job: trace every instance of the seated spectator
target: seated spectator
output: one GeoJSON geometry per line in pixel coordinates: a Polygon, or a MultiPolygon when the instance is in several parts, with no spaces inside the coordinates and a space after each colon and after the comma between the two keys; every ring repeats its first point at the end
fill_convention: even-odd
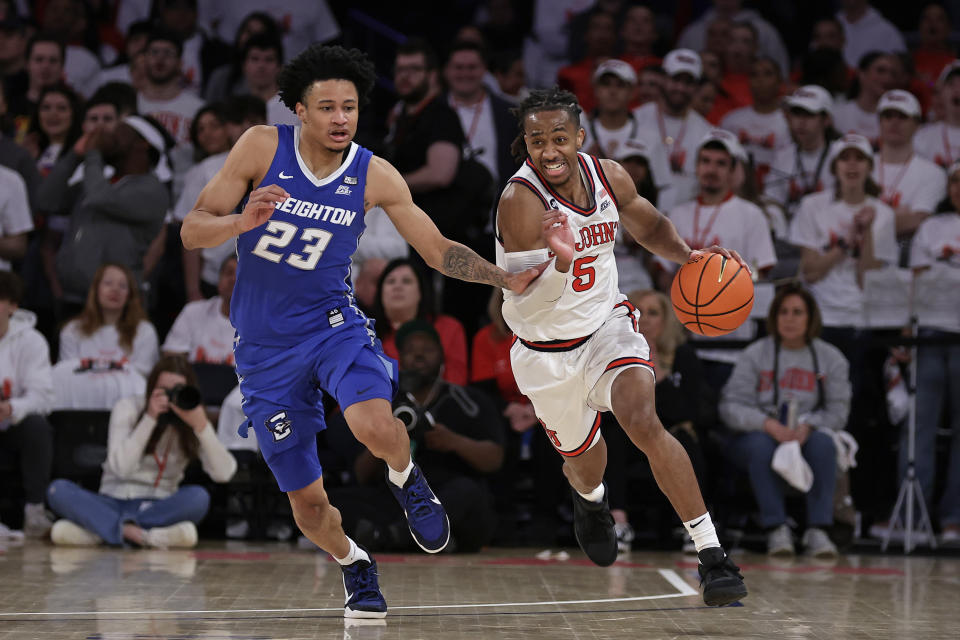
{"type": "Polygon", "coordinates": [[[11,270],[11,260],[19,260],[25,255],[27,247],[27,233],[33,230],[33,221],[28,200],[28,195],[25,181],[16,171],[0,165],[0,272],[11,270]]]}
{"type": "Polygon", "coordinates": [[[771,304],[767,320],[769,334],[743,351],[722,394],[719,410],[722,421],[733,432],[725,452],[736,466],[747,473],[760,513],[760,524],[767,532],[767,552],[772,555],[794,555],[794,547],[785,507],[783,480],[771,466],[778,445],[797,441],[803,458],[812,471],[812,485],[806,493],[806,530],[801,541],[809,555],[824,558],[835,558],[839,552],[825,531],[833,524],[833,501],[837,470],[837,452],[831,432],[843,430],[847,420],[851,397],[848,363],[839,350],[817,337],[821,325],[817,305],[811,293],[798,286],[787,286],[779,291],[771,304]]]}
{"type": "Polygon", "coordinates": [[[843,52],[848,65],[852,67],[872,50],[880,50],[886,52],[897,52],[907,50],[902,33],[880,13],[870,6],[869,0],[845,0],[841,4],[841,10],[835,15],[844,28],[845,40],[843,52]]]}
{"type": "MultiPolygon", "coordinates": [[[[35,203],[40,180],[35,161],[28,151],[13,141],[6,129],[8,105],[7,99],[8,91],[4,84],[2,76],[0,76],[0,126],[0,149],[0,166],[14,170],[22,177],[26,184],[28,199],[31,204],[35,203]]],[[[3,38],[4,28],[0,25],[0,38],[3,38]]]]}
{"type": "MultiPolygon", "coordinates": [[[[702,492],[707,495],[705,462],[699,435],[703,426],[697,401],[702,397],[702,367],[694,349],[688,344],[682,327],[673,312],[668,298],[662,293],[648,289],[633,291],[627,296],[640,312],[639,328],[650,346],[650,356],[656,375],[655,395],[657,415],[664,426],[681,444],[689,456],[702,492]]],[[[608,440],[608,470],[606,477],[610,492],[611,514],[614,518],[620,551],[629,551],[633,533],[626,510],[628,492],[626,470],[628,460],[636,458],[636,448],[629,446],[624,430],[618,428],[605,431],[605,436],[608,440]],[[615,440],[623,446],[612,444],[615,440]]],[[[694,543],[687,533],[683,548],[685,552],[695,553],[694,543]]]]}
{"type": "Polygon", "coordinates": [[[190,137],[194,155],[194,162],[198,163],[211,156],[227,152],[232,146],[226,126],[226,117],[222,105],[215,103],[210,103],[199,109],[191,122],[190,129],[190,137]]]}
{"type": "Polygon", "coordinates": [[[401,325],[414,319],[422,319],[431,323],[441,338],[444,355],[443,379],[454,384],[464,385],[467,381],[467,348],[465,331],[460,322],[453,317],[434,313],[432,290],[426,286],[422,273],[410,260],[399,258],[393,260],[384,268],[378,283],[373,315],[378,336],[382,341],[384,352],[389,356],[396,359],[400,356],[395,341],[395,334],[401,325]]]}
{"type": "Polygon", "coordinates": [[[584,48],[584,56],[575,63],[560,68],[557,74],[557,83],[560,87],[577,95],[581,108],[588,113],[595,108],[595,103],[592,82],[595,69],[602,62],[614,56],[617,37],[617,27],[613,16],[601,11],[591,12],[588,18],[582,41],[584,48]]]}
{"type": "Polygon", "coordinates": [[[54,202],[48,210],[59,211],[65,198],[58,197],[52,192],[67,193],[75,170],[83,158],[84,170],[80,181],[82,193],[71,199],[75,204],[70,214],[70,226],[57,257],[58,274],[65,300],[74,303],[83,299],[99,266],[108,261],[123,265],[139,277],[144,272],[144,257],[151,243],[159,235],[169,203],[169,191],[163,183],[170,176],[165,154],[171,142],[160,124],[146,116],[131,115],[123,118],[112,131],[97,127],[80,137],[68,157],[70,162],[60,162],[42,184],[54,202]],[[108,178],[109,167],[114,169],[108,178]]]}
{"type": "Polygon", "coordinates": [[[954,60],[942,70],[936,84],[938,98],[937,111],[942,121],[927,124],[921,127],[914,138],[914,148],[918,155],[934,162],[943,168],[947,168],[960,157],[960,60],[954,60]]]}
{"type": "MultiPolygon", "coordinates": [[[[31,128],[42,89],[62,81],[64,69],[65,48],[60,38],[50,33],[40,32],[30,37],[26,50],[25,64],[22,72],[11,77],[7,85],[8,110],[13,122],[13,134],[15,142],[22,144],[31,128]]],[[[21,23],[19,29],[26,29],[21,23]]]]}
{"type": "MultiPolygon", "coordinates": [[[[960,333],[960,212],[960,163],[953,163],[948,174],[948,198],[940,212],[930,217],[919,227],[911,245],[910,264],[915,274],[916,309],[920,330],[919,337],[953,340],[953,344],[924,344],[918,348],[916,409],[916,470],[925,500],[932,505],[935,494],[936,438],[945,411],[952,432],[945,487],[939,506],[939,513],[943,543],[950,544],[960,543],[960,407],[956,404],[960,396],[960,345],[956,341],[960,333]]],[[[905,428],[901,433],[899,469],[901,480],[906,474],[907,433],[905,428]]]]}
{"type": "Polygon", "coordinates": [[[224,101],[230,96],[240,95],[248,92],[242,73],[245,45],[250,38],[257,34],[264,34],[272,38],[282,38],[282,32],[274,19],[268,14],[261,11],[255,11],[245,16],[236,31],[233,43],[234,59],[232,63],[223,65],[214,69],[206,83],[204,96],[207,101],[224,101]]]}
{"type": "Polygon", "coordinates": [[[186,409],[178,405],[174,389],[183,385],[196,387],[195,374],[182,357],[164,357],[150,372],[145,395],[125,398],[116,403],[110,415],[106,460],[99,493],[88,491],[68,480],[58,479],[51,484],[47,494],[51,507],[62,519],[55,523],[50,534],[55,545],[93,546],[102,543],[117,546],[127,543],[142,547],[167,548],[189,548],[197,545],[196,525],[208,512],[210,497],[206,489],[195,485],[181,486],[186,467],[193,459],[199,459],[205,472],[216,482],[228,482],[236,468],[236,461],[220,442],[201,405],[186,409]]]}
{"type": "MultiPolygon", "coordinates": [[[[429,475],[434,492],[444,505],[450,521],[452,544],[458,552],[475,552],[490,540],[496,525],[496,515],[487,481],[501,466],[503,458],[503,423],[494,406],[484,392],[444,382],[441,378],[445,359],[440,336],[428,322],[416,318],[398,329],[396,339],[400,354],[400,395],[395,403],[395,414],[405,420],[411,437],[411,452],[424,474],[429,475]]],[[[330,490],[330,501],[341,510],[345,531],[365,546],[413,549],[413,541],[406,533],[405,517],[386,489],[382,465],[363,449],[356,458],[354,466],[361,484],[376,480],[378,486],[330,490]],[[355,500],[356,492],[363,492],[365,499],[355,500]]],[[[341,438],[350,436],[341,419],[334,428],[341,438]]],[[[354,451],[362,448],[354,442],[354,451]]]]}
{"type": "Polygon", "coordinates": [[[145,51],[149,34],[153,28],[150,22],[146,20],[131,23],[126,32],[123,51],[114,65],[101,70],[89,86],[79,88],[89,96],[90,92],[97,91],[108,83],[119,82],[128,84],[138,90],[142,88],[145,80],[145,51]]]}
{"type": "Polygon", "coordinates": [[[164,355],[185,355],[190,362],[234,365],[233,346],[235,331],[230,321],[230,303],[236,278],[237,260],[236,256],[230,256],[221,264],[218,287],[218,295],[208,299],[187,303],[178,316],[166,338],[162,348],[164,355]]]}
{"type": "Polygon", "coordinates": [[[120,398],[143,392],[146,376],[156,363],[158,356],[158,338],[153,325],[148,321],[141,305],[140,293],[130,270],[121,265],[107,262],[96,271],[82,314],[66,324],[60,334],[60,357],[54,371],[57,393],[57,406],[64,408],[109,409],[120,398]]]}
{"type": "MultiPolygon", "coordinates": [[[[53,429],[44,416],[52,408],[54,396],[48,344],[42,335],[33,328],[36,318],[32,312],[17,309],[23,290],[19,277],[8,271],[0,271],[0,461],[18,463],[25,502],[23,528],[25,536],[37,538],[45,536],[51,525],[44,509],[44,498],[50,478],[53,455],[53,429]]],[[[3,487],[6,494],[10,495],[12,487],[3,487]]],[[[0,531],[5,526],[0,522],[0,531]]]]}
{"type": "Polygon", "coordinates": [[[956,58],[956,49],[951,42],[952,25],[949,14],[944,6],[936,3],[928,3],[920,13],[918,28],[919,40],[912,52],[912,59],[918,82],[921,88],[919,97],[926,113],[928,112],[938,78],[942,70],[956,58]]]}
{"type": "Polygon", "coordinates": [[[855,81],[850,100],[836,107],[833,114],[835,128],[842,134],[854,133],[866,137],[874,147],[879,140],[879,126],[877,114],[877,107],[883,94],[894,87],[894,66],[896,62],[892,56],[875,50],[864,55],[858,64],[858,73],[855,81]]]}
{"type": "Polygon", "coordinates": [[[388,261],[379,257],[369,257],[359,262],[354,255],[354,260],[351,266],[352,270],[351,279],[353,283],[354,295],[358,305],[365,314],[372,315],[377,293],[377,285],[388,261]]]}

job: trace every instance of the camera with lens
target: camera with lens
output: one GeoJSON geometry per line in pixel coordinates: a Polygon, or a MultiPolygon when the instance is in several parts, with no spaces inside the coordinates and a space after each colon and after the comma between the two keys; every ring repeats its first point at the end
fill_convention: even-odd
{"type": "Polygon", "coordinates": [[[171,403],[183,410],[192,410],[201,404],[202,400],[202,395],[200,390],[196,387],[189,385],[179,384],[165,391],[171,403]]]}
{"type": "Polygon", "coordinates": [[[403,423],[408,433],[411,440],[415,440],[422,439],[423,434],[427,431],[433,428],[435,422],[433,417],[430,412],[426,409],[417,405],[409,393],[398,397],[393,404],[393,415],[403,423]]]}

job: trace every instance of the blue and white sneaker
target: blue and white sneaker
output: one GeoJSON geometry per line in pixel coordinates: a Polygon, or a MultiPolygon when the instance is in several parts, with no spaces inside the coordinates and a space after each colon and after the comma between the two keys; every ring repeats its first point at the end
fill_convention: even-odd
{"type": "Polygon", "coordinates": [[[378,584],[378,578],[377,565],[371,554],[367,552],[370,561],[360,560],[345,566],[341,565],[345,595],[344,618],[384,618],[387,613],[387,606],[378,584]]]}
{"type": "Polygon", "coordinates": [[[406,482],[401,489],[389,480],[389,470],[387,474],[387,484],[402,507],[407,518],[409,529],[416,543],[427,553],[436,553],[442,551],[449,542],[450,534],[449,520],[441,503],[429,486],[419,467],[414,465],[406,482]]]}

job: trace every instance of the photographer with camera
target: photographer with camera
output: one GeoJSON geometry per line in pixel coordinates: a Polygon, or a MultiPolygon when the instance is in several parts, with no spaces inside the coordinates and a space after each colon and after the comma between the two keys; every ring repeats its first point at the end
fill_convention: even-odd
{"type": "Polygon", "coordinates": [[[120,545],[128,542],[138,546],[162,548],[190,548],[197,543],[196,524],[207,514],[210,498],[206,488],[194,485],[180,486],[187,464],[198,457],[205,472],[216,482],[227,482],[236,471],[236,461],[220,442],[201,404],[201,397],[192,368],[182,356],[167,356],[160,359],[149,374],[145,396],[124,398],[116,403],[110,417],[106,459],[99,494],[89,491],[68,480],[58,479],[51,483],[47,493],[49,505],[62,519],[54,524],[51,535],[54,544],[87,546],[102,543],[120,545]]]}
{"type": "MultiPolygon", "coordinates": [[[[411,455],[431,481],[435,494],[443,503],[449,518],[452,535],[451,546],[462,552],[475,552],[491,540],[496,524],[496,511],[486,477],[500,469],[503,459],[504,424],[492,401],[481,391],[452,384],[443,380],[444,354],[439,334],[426,320],[413,320],[401,326],[395,335],[399,353],[400,389],[393,405],[395,414],[407,427],[411,442],[411,455]]],[[[381,463],[365,449],[353,458],[355,475],[361,486],[329,490],[330,500],[340,510],[347,533],[372,550],[384,549],[401,550],[412,545],[402,513],[384,485],[381,463]]],[[[342,452],[359,450],[341,419],[331,419],[328,435],[332,447],[342,452]]]]}

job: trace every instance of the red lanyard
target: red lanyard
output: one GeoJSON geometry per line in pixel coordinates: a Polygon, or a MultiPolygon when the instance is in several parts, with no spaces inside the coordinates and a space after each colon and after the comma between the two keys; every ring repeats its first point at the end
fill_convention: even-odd
{"type": "Polygon", "coordinates": [[[884,163],[881,157],[878,167],[878,173],[880,185],[883,190],[884,196],[887,201],[892,200],[895,196],[897,192],[896,190],[900,182],[909,168],[911,162],[913,157],[913,153],[910,155],[899,172],[890,188],[888,189],[885,183],[884,176],[884,163]]]}
{"type": "Polygon", "coordinates": [[[162,476],[166,467],[170,450],[170,442],[168,442],[161,459],[154,450],[153,457],[157,464],[158,471],[153,485],[155,489],[159,486],[162,476]]]}
{"type": "MultiPolygon", "coordinates": [[[[473,116],[469,130],[466,134],[466,138],[469,145],[472,146],[473,138],[476,132],[479,122],[479,120],[483,112],[486,98],[482,98],[473,108],[473,116]]],[[[451,95],[450,100],[451,104],[455,109],[459,110],[460,107],[466,108],[470,105],[459,104],[451,95]]]]}
{"type": "Polygon", "coordinates": [[[662,140],[669,148],[671,154],[675,145],[679,145],[682,141],[685,134],[685,130],[687,123],[687,118],[683,119],[680,129],[677,134],[676,138],[667,135],[665,120],[662,114],[660,107],[657,107],[658,124],[662,140]]]}
{"type": "Polygon", "coordinates": [[[702,249],[706,245],[707,237],[711,231],[720,211],[725,204],[732,199],[733,194],[729,193],[722,202],[715,206],[714,210],[702,234],[701,235],[699,225],[701,200],[698,196],[694,214],[693,241],[697,246],[690,248],[695,249],[702,249]]]}

